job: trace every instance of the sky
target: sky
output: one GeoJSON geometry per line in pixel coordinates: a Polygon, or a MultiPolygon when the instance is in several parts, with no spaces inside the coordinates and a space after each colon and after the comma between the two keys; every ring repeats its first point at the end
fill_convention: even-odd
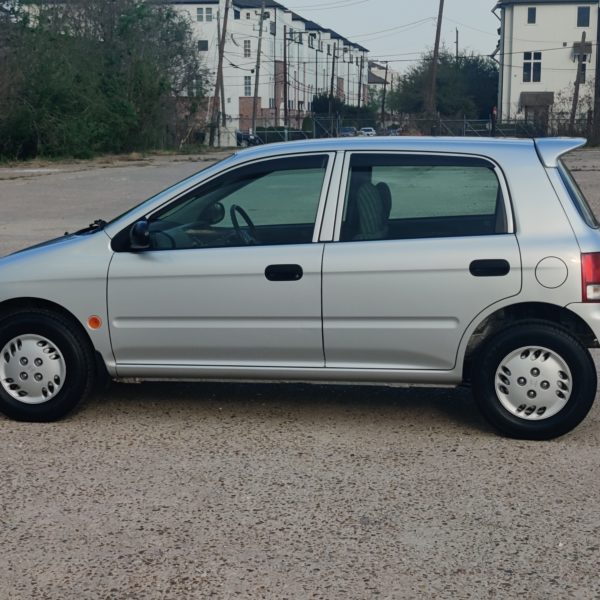
{"type": "MultiPolygon", "coordinates": [[[[343,36],[368,48],[372,60],[389,60],[392,68],[401,73],[420,55],[434,46],[439,0],[323,0],[277,0],[307,19],[315,21],[324,27],[333,29],[343,36]]],[[[455,52],[456,28],[459,30],[459,52],[471,50],[478,54],[490,55],[497,45],[499,21],[491,12],[496,2],[492,0],[445,0],[442,34],[442,41],[450,51],[455,52]]]]}

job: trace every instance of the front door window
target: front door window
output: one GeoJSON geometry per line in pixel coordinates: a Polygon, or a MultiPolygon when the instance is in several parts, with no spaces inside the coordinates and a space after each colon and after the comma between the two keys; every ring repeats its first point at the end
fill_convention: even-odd
{"type": "Polygon", "coordinates": [[[214,180],[197,188],[176,202],[161,210],[150,217],[151,244],[155,250],[223,247],[302,244],[312,242],[314,230],[328,159],[327,155],[312,155],[263,161],[242,167],[218,177],[214,180]]]}

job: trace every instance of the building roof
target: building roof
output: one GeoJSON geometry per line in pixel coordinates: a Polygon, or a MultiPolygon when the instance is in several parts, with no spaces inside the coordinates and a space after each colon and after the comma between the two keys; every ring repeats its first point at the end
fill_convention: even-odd
{"type": "MultiPolygon", "coordinates": [[[[293,20],[303,21],[307,31],[321,31],[329,33],[332,39],[337,39],[341,40],[347,45],[354,47],[363,52],[370,52],[367,48],[353,42],[342,36],[333,30],[325,28],[314,22],[303,17],[275,0],[265,0],[265,8],[272,8],[279,9],[290,12],[293,20]]],[[[232,5],[239,9],[253,9],[260,10],[262,7],[262,0],[232,0],[232,5]]],[[[219,4],[219,0],[165,0],[171,4],[192,4],[196,5],[209,4],[219,4]]]]}
{"type": "Polygon", "coordinates": [[[368,84],[371,85],[384,85],[386,82],[385,78],[379,76],[374,73],[370,70],[369,69],[368,76],[368,84]]]}
{"type": "MultiPolygon", "coordinates": [[[[233,0],[232,3],[234,5],[238,8],[247,9],[262,9],[262,0],[233,0]]],[[[265,0],[265,8],[278,8],[283,10],[287,10],[287,8],[274,0],[265,0]]]]}

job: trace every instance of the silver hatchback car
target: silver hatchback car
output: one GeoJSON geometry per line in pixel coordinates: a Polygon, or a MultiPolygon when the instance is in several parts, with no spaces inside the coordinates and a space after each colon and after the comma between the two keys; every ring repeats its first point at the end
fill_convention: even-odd
{"type": "Polygon", "coordinates": [[[541,440],[564,434],[584,419],[596,395],[596,371],[588,348],[597,347],[600,330],[600,234],[596,220],[560,157],[584,143],[584,139],[504,140],[382,137],[275,144],[242,151],[170,188],[107,224],[101,220],[88,228],[0,259],[0,410],[17,420],[48,421],[62,417],[92,389],[97,378],[298,381],[348,383],[456,385],[470,383],[482,414],[504,435],[541,440]]]}

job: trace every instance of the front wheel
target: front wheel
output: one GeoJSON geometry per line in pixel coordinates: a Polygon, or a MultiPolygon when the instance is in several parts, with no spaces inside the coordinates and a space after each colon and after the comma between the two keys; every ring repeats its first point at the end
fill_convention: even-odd
{"type": "Polygon", "coordinates": [[[18,420],[47,422],[61,418],[74,408],[90,391],[94,383],[95,369],[94,355],[88,340],[78,327],[63,315],[44,310],[32,310],[9,314],[0,320],[0,411],[9,417],[18,420]]]}
{"type": "Polygon", "coordinates": [[[596,393],[597,382],[595,365],[587,349],[567,331],[559,327],[540,321],[530,321],[513,325],[497,334],[484,343],[473,366],[472,381],[475,398],[484,417],[501,432],[511,437],[537,440],[554,438],[569,432],[583,420],[592,406],[596,393]]]}

